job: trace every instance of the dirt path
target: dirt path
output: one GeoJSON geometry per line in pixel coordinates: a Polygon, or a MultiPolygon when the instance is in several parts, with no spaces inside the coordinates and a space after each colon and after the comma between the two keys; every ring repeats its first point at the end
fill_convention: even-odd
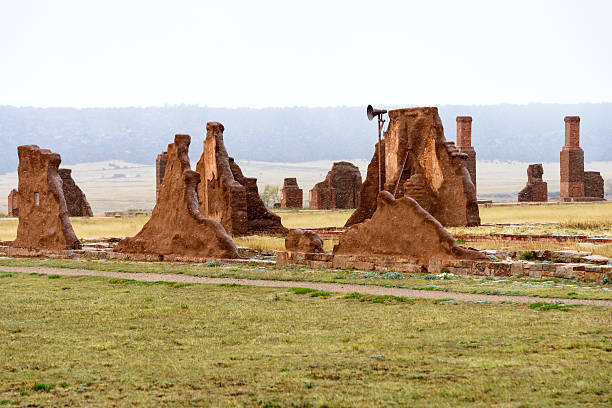
{"type": "Polygon", "coordinates": [[[99,276],[111,278],[130,279],[138,281],[153,282],[158,281],[205,284],[236,284],[250,286],[286,288],[307,288],[344,294],[358,292],[362,294],[381,295],[391,295],[411,298],[434,299],[451,299],[461,301],[484,301],[497,302],[508,301],[522,303],[531,303],[544,301],[553,303],[558,301],[568,305],[591,305],[612,307],[612,301],[606,300],[565,299],[547,298],[537,298],[525,296],[512,296],[486,295],[452,292],[417,290],[402,288],[392,288],[370,285],[362,285],[350,284],[268,280],[196,277],[179,274],[133,273],[75,269],[39,267],[12,267],[0,266],[0,271],[9,272],[27,273],[56,274],[70,276],[99,276]]]}

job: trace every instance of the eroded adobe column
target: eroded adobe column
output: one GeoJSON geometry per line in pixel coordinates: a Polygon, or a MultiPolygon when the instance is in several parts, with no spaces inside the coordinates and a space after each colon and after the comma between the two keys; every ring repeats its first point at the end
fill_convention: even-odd
{"type": "Polygon", "coordinates": [[[560,153],[560,190],[561,198],[565,198],[584,197],[585,193],[584,184],[584,153],[579,144],[580,132],[580,116],[567,116],[565,119],[565,144],[560,153]]]}
{"type": "Polygon", "coordinates": [[[157,202],[163,181],[168,160],[167,152],[163,152],[157,156],[156,161],[156,202],[157,202]]]}
{"type": "Polygon", "coordinates": [[[468,157],[465,163],[475,188],[476,188],[476,154],[474,149],[471,144],[472,117],[468,116],[459,116],[456,118],[457,124],[457,148],[461,153],[466,153],[468,157]]]}

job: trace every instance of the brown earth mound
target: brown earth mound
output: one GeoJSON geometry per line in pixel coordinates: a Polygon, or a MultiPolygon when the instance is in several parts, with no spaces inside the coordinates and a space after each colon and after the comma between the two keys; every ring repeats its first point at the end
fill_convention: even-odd
{"type": "Polygon", "coordinates": [[[46,249],[57,250],[80,249],[81,245],[72,227],[68,217],[68,211],[62,187],[62,182],[58,169],[61,159],[60,155],[34,145],[18,146],[19,165],[18,167],[19,221],[16,240],[9,244],[14,247],[33,249],[46,249]]]}
{"type": "MultiPolygon", "coordinates": [[[[386,132],[381,153],[383,189],[394,194],[396,198],[408,196],[416,200],[434,216],[443,226],[468,226],[479,225],[480,221],[474,185],[465,165],[467,155],[458,151],[453,142],[446,141],[441,121],[436,107],[424,108],[400,109],[389,111],[390,122],[386,132]]],[[[344,226],[348,227],[364,221],[376,210],[378,191],[378,159],[376,151],[369,166],[366,180],[361,187],[361,198],[357,210],[344,226]]]]}
{"type": "Polygon", "coordinates": [[[196,187],[200,180],[199,174],[191,170],[189,161],[188,152],[190,141],[190,135],[176,135],[173,143],[169,145],[167,150],[168,160],[164,180],[161,186],[158,199],[150,219],[136,236],[124,239],[116,246],[115,251],[129,253],[149,253],[165,255],[176,255],[209,258],[238,258],[237,250],[233,242],[219,222],[205,217],[200,213],[197,197],[196,187]]]}
{"type": "Polygon", "coordinates": [[[435,218],[426,211],[413,199],[409,197],[394,199],[391,193],[384,191],[379,194],[377,208],[372,217],[365,221],[352,227],[340,236],[339,244],[334,248],[334,255],[391,256],[403,257],[409,259],[412,263],[426,267],[432,262],[460,259],[479,260],[489,260],[486,256],[477,251],[464,248],[459,246],[454,239],[435,218]]]}
{"type": "Polygon", "coordinates": [[[319,235],[312,231],[305,231],[301,229],[291,229],[289,232],[285,240],[285,248],[287,251],[307,253],[324,253],[323,245],[323,241],[319,235]]]}

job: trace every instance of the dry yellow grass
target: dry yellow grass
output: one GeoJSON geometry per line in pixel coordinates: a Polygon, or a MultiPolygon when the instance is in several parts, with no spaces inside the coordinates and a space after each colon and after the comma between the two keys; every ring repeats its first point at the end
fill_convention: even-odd
{"type": "Polygon", "coordinates": [[[315,228],[338,227],[343,227],[346,222],[353,212],[354,210],[304,210],[300,211],[280,211],[276,212],[281,218],[283,225],[288,228],[315,228]]]}

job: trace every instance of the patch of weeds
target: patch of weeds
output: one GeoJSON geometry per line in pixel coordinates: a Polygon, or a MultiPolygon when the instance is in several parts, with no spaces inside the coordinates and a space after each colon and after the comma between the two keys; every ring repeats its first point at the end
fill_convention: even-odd
{"type": "Polygon", "coordinates": [[[417,301],[417,299],[404,297],[400,297],[391,295],[375,295],[363,294],[356,292],[354,292],[349,294],[342,297],[344,299],[353,299],[358,300],[362,302],[381,303],[389,304],[396,303],[413,303],[417,301]]]}
{"type": "Polygon", "coordinates": [[[492,276],[488,276],[484,278],[486,279],[485,280],[493,281],[497,279],[496,277],[492,276]]]}
{"type": "Polygon", "coordinates": [[[34,276],[41,276],[45,275],[41,273],[32,272],[30,273],[29,274],[29,275],[34,276]]]}
{"type": "Polygon", "coordinates": [[[290,288],[289,290],[295,294],[301,295],[302,294],[306,294],[316,292],[318,291],[316,289],[306,288],[290,288]]]}
{"type": "Polygon", "coordinates": [[[437,275],[433,274],[427,274],[429,275],[425,275],[421,278],[423,279],[428,280],[433,280],[437,279],[437,275]]]}
{"type": "Polygon", "coordinates": [[[424,377],[424,375],[422,374],[413,374],[408,378],[415,379],[423,379],[424,377]]]}
{"type": "Polygon", "coordinates": [[[37,391],[42,391],[47,392],[51,391],[54,387],[54,385],[53,384],[41,383],[36,383],[32,386],[32,390],[37,391]]]}
{"type": "Polygon", "coordinates": [[[50,274],[49,276],[48,274],[48,279],[59,279],[62,277],[58,274],[50,274]]]}
{"type": "Polygon", "coordinates": [[[65,287],[60,288],[63,290],[67,290],[71,289],[71,288],[67,286],[65,287]]]}
{"type": "Polygon", "coordinates": [[[458,238],[457,237],[456,242],[458,245],[462,245],[465,244],[465,240],[462,238],[458,238]]]}
{"type": "Polygon", "coordinates": [[[237,287],[244,286],[236,283],[222,283],[217,285],[217,286],[224,287],[237,287]]]}
{"type": "Polygon", "coordinates": [[[14,273],[6,272],[8,273],[0,273],[0,278],[6,278],[11,277],[17,275],[14,273]]]}
{"type": "Polygon", "coordinates": [[[530,309],[536,309],[542,311],[552,310],[569,311],[572,309],[569,305],[559,304],[554,304],[546,302],[534,302],[536,303],[531,303],[529,306],[530,309]]]}
{"type": "Polygon", "coordinates": [[[310,297],[322,297],[326,298],[331,296],[331,292],[323,291],[315,291],[310,293],[310,297]]]}
{"type": "Polygon", "coordinates": [[[184,287],[189,286],[193,286],[193,284],[192,283],[178,282],[158,281],[153,282],[154,285],[163,285],[176,288],[184,287]]]}
{"type": "Polygon", "coordinates": [[[401,273],[392,271],[386,271],[382,276],[382,278],[389,279],[401,279],[402,275],[401,273]]]}
{"type": "Polygon", "coordinates": [[[374,272],[367,272],[363,274],[363,277],[370,278],[378,278],[381,276],[378,273],[374,272]]]}
{"type": "Polygon", "coordinates": [[[526,251],[521,253],[520,259],[527,261],[533,261],[536,259],[535,254],[533,251],[526,251]]]}
{"type": "Polygon", "coordinates": [[[136,281],[132,279],[116,278],[112,278],[108,280],[109,283],[114,284],[121,284],[136,283],[136,281]]]}
{"type": "Polygon", "coordinates": [[[612,284],[612,277],[609,277],[605,275],[602,278],[602,283],[605,284],[612,284]]]}
{"type": "Polygon", "coordinates": [[[306,388],[311,389],[313,387],[313,383],[311,382],[305,382],[304,384],[306,388]]]}
{"type": "Polygon", "coordinates": [[[221,263],[218,261],[213,260],[209,260],[209,261],[204,262],[203,266],[208,267],[217,267],[221,266],[221,263]]]}
{"type": "Polygon", "coordinates": [[[434,300],[434,303],[437,304],[450,304],[459,303],[456,300],[447,298],[442,298],[444,299],[438,299],[434,300]]]}
{"type": "Polygon", "coordinates": [[[264,404],[263,402],[262,408],[281,408],[281,405],[269,402],[265,402],[264,404]]]}
{"type": "Polygon", "coordinates": [[[383,354],[374,354],[370,356],[371,358],[378,359],[384,359],[385,357],[385,355],[383,354]]]}
{"type": "Polygon", "coordinates": [[[234,278],[236,277],[236,273],[226,272],[228,273],[224,273],[217,275],[220,277],[230,278],[234,278]]]}
{"type": "Polygon", "coordinates": [[[336,275],[332,278],[336,280],[345,279],[345,277],[340,275],[336,275]]]}
{"type": "Polygon", "coordinates": [[[70,384],[65,381],[62,382],[58,385],[61,386],[63,388],[65,388],[69,386],[69,385],[70,384]]]}

